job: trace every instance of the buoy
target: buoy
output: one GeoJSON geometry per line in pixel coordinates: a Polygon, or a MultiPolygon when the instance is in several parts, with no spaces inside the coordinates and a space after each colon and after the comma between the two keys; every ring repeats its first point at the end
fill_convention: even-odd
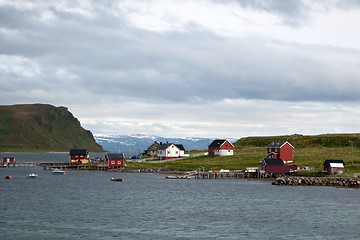
{"type": "Polygon", "coordinates": [[[12,177],[10,176],[6,176],[5,179],[12,179],[12,177]]]}

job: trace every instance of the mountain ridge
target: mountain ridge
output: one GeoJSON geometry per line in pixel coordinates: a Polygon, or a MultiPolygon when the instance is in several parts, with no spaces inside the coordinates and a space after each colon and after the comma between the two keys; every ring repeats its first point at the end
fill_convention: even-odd
{"type": "MultiPolygon", "coordinates": [[[[151,145],[154,141],[166,143],[166,142],[178,144],[182,144],[186,150],[202,150],[207,149],[209,144],[215,139],[211,138],[187,137],[168,138],[154,135],[134,134],[123,135],[119,134],[94,134],[95,141],[102,146],[105,150],[119,152],[134,152],[141,153],[151,145]]],[[[228,139],[232,142],[238,139],[228,139]]]]}
{"type": "Polygon", "coordinates": [[[93,135],[90,131],[83,128],[80,123],[67,108],[63,106],[57,107],[47,104],[20,104],[16,105],[5,105],[0,106],[0,151],[11,151],[15,152],[34,151],[67,151],[71,148],[85,148],[91,151],[104,151],[102,147],[95,142],[93,135]]]}

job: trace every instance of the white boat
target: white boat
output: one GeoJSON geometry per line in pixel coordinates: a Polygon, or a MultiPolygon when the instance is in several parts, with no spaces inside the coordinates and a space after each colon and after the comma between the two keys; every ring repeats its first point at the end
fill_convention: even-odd
{"type": "Polygon", "coordinates": [[[29,178],[36,178],[39,176],[37,175],[39,174],[31,173],[26,176],[29,178]]]}
{"type": "Polygon", "coordinates": [[[65,170],[59,169],[57,168],[53,170],[52,174],[61,175],[65,175],[66,174],[65,170]]]}
{"type": "Polygon", "coordinates": [[[171,175],[166,177],[168,179],[191,179],[191,176],[187,175],[171,175]]]}

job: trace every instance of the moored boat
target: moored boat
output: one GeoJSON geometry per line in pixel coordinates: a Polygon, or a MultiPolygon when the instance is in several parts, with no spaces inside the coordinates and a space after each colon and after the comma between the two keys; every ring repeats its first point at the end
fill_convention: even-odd
{"type": "Polygon", "coordinates": [[[26,176],[29,178],[36,178],[39,176],[37,175],[39,174],[31,173],[26,176]]]}
{"type": "Polygon", "coordinates": [[[52,174],[61,175],[65,175],[66,174],[65,170],[59,169],[57,168],[53,170],[52,174]]]}
{"type": "Polygon", "coordinates": [[[125,180],[122,178],[118,178],[116,179],[112,177],[111,180],[112,181],[118,181],[122,182],[125,180]]]}

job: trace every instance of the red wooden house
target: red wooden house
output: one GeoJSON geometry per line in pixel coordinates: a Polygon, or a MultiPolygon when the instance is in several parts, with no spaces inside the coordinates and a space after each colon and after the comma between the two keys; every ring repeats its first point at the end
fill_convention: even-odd
{"type": "Polygon", "coordinates": [[[293,148],[294,148],[289,142],[285,141],[286,142],[272,142],[267,148],[267,158],[272,159],[281,159],[286,163],[293,162],[293,148]]]}
{"type": "Polygon", "coordinates": [[[106,160],[108,164],[109,167],[124,167],[125,165],[125,157],[123,153],[107,153],[106,156],[106,160]]]}
{"type": "Polygon", "coordinates": [[[74,163],[83,164],[88,163],[90,159],[88,152],[86,149],[70,149],[70,154],[69,152],[70,158],[70,163],[76,164],[74,163]]]}
{"type": "Polygon", "coordinates": [[[9,166],[9,164],[15,164],[16,161],[15,158],[11,157],[5,157],[3,158],[2,159],[2,166],[7,167],[5,166],[9,166]]]}
{"type": "Polygon", "coordinates": [[[230,141],[217,139],[218,140],[214,140],[208,147],[208,154],[211,156],[228,156],[233,155],[234,146],[232,145],[230,141]]]}

